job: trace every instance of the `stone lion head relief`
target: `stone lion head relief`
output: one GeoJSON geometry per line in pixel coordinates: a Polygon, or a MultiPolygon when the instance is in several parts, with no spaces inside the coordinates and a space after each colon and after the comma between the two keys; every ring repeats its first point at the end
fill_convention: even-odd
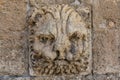
{"type": "Polygon", "coordinates": [[[51,5],[47,6],[41,7],[41,9],[36,9],[32,14],[29,20],[30,20],[31,23],[29,27],[30,35],[29,42],[30,40],[30,65],[33,71],[36,75],[64,75],[78,74],[82,72],[84,72],[88,69],[90,53],[89,48],[90,47],[89,42],[89,30],[87,29],[85,21],[82,18],[74,8],[67,5],[51,5]]]}

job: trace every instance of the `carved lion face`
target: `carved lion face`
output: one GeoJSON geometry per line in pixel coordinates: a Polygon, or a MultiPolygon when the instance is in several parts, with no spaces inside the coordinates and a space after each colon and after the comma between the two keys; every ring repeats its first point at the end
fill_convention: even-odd
{"type": "Polygon", "coordinates": [[[53,74],[71,74],[72,73],[76,74],[87,69],[86,65],[88,65],[88,62],[83,59],[86,59],[87,61],[87,57],[84,55],[86,51],[87,47],[87,30],[85,22],[84,22],[79,14],[71,7],[67,5],[53,5],[51,6],[46,6],[44,7],[40,10],[36,11],[34,17],[32,16],[34,20],[33,19],[34,24],[30,29],[32,41],[31,42],[32,46],[30,47],[31,49],[31,53],[32,65],[34,68],[34,70],[37,70],[38,74],[48,74],[46,75],[53,74]]]}

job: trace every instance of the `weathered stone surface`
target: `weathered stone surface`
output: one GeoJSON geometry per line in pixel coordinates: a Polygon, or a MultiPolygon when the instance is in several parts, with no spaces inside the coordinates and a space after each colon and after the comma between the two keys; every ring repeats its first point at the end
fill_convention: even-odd
{"type": "MultiPolygon", "coordinates": [[[[89,27],[88,26],[87,21],[84,20],[87,19],[82,17],[85,17],[79,14],[84,11],[85,13],[85,10],[81,10],[81,8],[75,9],[75,7],[63,4],[60,5],[56,4],[51,5],[49,4],[50,5],[45,5],[40,7],[34,6],[33,8],[33,5],[31,10],[32,10],[30,14],[31,14],[28,20],[29,26],[29,31],[30,51],[30,74],[39,76],[42,75],[64,75],[83,74],[87,74],[91,72],[91,31],[89,27]]],[[[90,12],[89,10],[88,14],[90,12]]]]}
{"type": "Polygon", "coordinates": [[[94,80],[119,80],[119,78],[117,74],[105,74],[101,75],[94,75],[94,80]]]}
{"type": "Polygon", "coordinates": [[[34,77],[30,79],[32,80],[82,80],[82,76],[57,76],[53,77],[34,77]]]}
{"type": "Polygon", "coordinates": [[[25,0],[0,0],[0,75],[21,75],[26,72],[26,71],[25,67],[26,69],[25,61],[26,61],[24,56],[25,56],[24,50],[25,48],[23,44],[24,40],[22,35],[23,35],[22,33],[24,32],[25,24],[25,19],[26,9],[25,0]]]}
{"type": "Polygon", "coordinates": [[[94,77],[93,75],[86,75],[81,77],[83,78],[80,80],[94,80],[93,76],[94,77]]]}
{"type": "Polygon", "coordinates": [[[31,0],[29,1],[34,3],[35,1],[38,5],[45,4],[70,4],[75,2],[75,0],[31,0]]]}
{"type": "Polygon", "coordinates": [[[93,72],[96,73],[102,74],[103,73],[108,73],[112,72],[110,73],[119,72],[120,70],[120,34],[119,36],[120,32],[120,1],[116,0],[94,0],[93,9],[93,42],[92,40],[93,44],[93,72]]]}
{"type": "MultiPolygon", "coordinates": [[[[94,75],[96,76],[92,75],[86,75],[82,76],[78,75],[80,76],[74,76],[76,75],[72,76],[68,75],[70,76],[59,76],[49,77],[43,76],[45,77],[32,77],[31,80],[97,80],[99,76],[100,77],[103,77],[100,75],[96,75],[98,76],[94,75]]],[[[112,78],[114,80],[113,78],[116,78],[114,77],[118,78],[117,75],[115,75],[110,78],[111,79],[112,78]]],[[[103,78],[100,79],[103,80],[103,78]]],[[[109,77],[108,75],[107,77],[109,77]]],[[[112,74],[111,73],[111,75],[112,75],[112,74]]],[[[106,75],[105,74],[105,76],[106,76],[106,75]]]]}
{"type": "MultiPolygon", "coordinates": [[[[85,3],[93,5],[91,4],[93,4],[93,0],[78,0],[80,3],[85,3]]],[[[76,1],[77,1],[77,0],[76,0],[76,1]]]]}
{"type": "Polygon", "coordinates": [[[82,76],[81,80],[119,80],[120,79],[119,74],[115,73],[116,74],[110,73],[106,73],[108,74],[98,74],[88,75],[82,76]]]}
{"type": "Polygon", "coordinates": [[[0,78],[0,80],[31,80],[30,77],[2,77],[4,78],[0,78]]]}

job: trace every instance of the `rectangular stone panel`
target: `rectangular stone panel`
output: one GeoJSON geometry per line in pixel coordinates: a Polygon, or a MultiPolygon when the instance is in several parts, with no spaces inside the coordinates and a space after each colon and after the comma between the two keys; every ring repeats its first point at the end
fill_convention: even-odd
{"type": "Polygon", "coordinates": [[[24,75],[22,74],[26,72],[26,66],[25,61],[26,63],[25,53],[24,53],[26,48],[25,47],[25,40],[23,36],[24,32],[25,25],[25,21],[26,7],[25,0],[0,0],[0,76],[5,75],[24,75]]]}
{"type": "Polygon", "coordinates": [[[108,73],[112,72],[110,73],[120,72],[120,8],[119,4],[120,6],[120,1],[116,0],[94,0],[93,7],[93,72],[96,73],[102,74],[104,73],[108,73]]]}
{"type": "Polygon", "coordinates": [[[91,12],[90,10],[90,6],[89,6],[85,4],[81,4],[79,1],[71,3],[72,4],[56,3],[46,3],[41,1],[41,2],[37,0],[36,1],[30,0],[30,8],[28,16],[28,20],[29,36],[29,54],[30,74],[35,76],[58,75],[72,75],[79,74],[77,75],[89,74],[91,71],[91,63],[92,63],[91,59],[92,55],[91,50],[91,33],[90,16],[91,12]]]}

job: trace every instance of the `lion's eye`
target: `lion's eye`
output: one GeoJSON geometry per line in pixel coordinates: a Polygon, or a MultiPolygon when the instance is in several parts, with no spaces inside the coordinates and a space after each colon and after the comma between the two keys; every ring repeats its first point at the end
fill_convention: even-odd
{"type": "Polygon", "coordinates": [[[36,21],[40,21],[39,20],[42,16],[40,14],[36,14],[35,19],[36,21]]]}
{"type": "Polygon", "coordinates": [[[77,33],[73,33],[70,37],[70,40],[73,41],[77,41],[81,38],[80,37],[77,33]]]}
{"type": "Polygon", "coordinates": [[[53,43],[54,39],[55,39],[54,36],[48,35],[41,35],[40,34],[39,39],[40,42],[46,44],[44,43],[50,42],[48,43],[53,43]]]}
{"type": "Polygon", "coordinates": [[[40,37],[40,42],[45,43],[49,40],[48,39],[47,37],[40,37]]]}

